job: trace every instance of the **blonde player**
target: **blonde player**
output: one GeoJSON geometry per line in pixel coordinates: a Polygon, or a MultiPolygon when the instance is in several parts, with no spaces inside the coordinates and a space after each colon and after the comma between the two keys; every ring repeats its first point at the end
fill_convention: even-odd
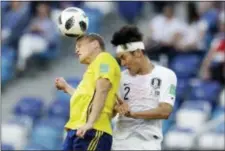
{"type": "Polygon", "coordinates": [[[116,98],[115,95],[119,88],[120,76],[120,68],[116,60],[109,53],[105,52],[105,48],[103,40],[99,35],[93,34],[88,34],[78,38],[76,42],[76,52],[78,56],[81,63],[88,65],[87,70],[83,76],[83,78],[78,87],[75,89],[70,86],[66,82],[63,78],[57,78],[55,82],[57,88],[71,95],[70,106],[70,116],[69,120],[65,126],[68,132],[64,143],[63,150],[69,150],[67,151],[78,150],[98,150],[107,151],[111,150],[112,140],[112,132],[111,123],[113,108],[114,107],[116,98]]]}
{"type": "Polygon", "coordinates": [[[176,74],[170,69],[160,66],[152,64],[151,62],[145,54],[145,47],[142,41],[142,35],[135,26],[124,26],[119,31],[115,32],[111,41],[114,46],[116,46],[117,56],[121,62],[121,65],[127,68],[122,74],[120,86],[120,97],[118,100],[120,105],[116,105],[115,110],[119,114],[113,135],[113,150],[161,150],[161,143],[163,139],[162,130],[162,120],[167,119],[172,111],[175,99],[175,93],[177,82],[176,74]]]}

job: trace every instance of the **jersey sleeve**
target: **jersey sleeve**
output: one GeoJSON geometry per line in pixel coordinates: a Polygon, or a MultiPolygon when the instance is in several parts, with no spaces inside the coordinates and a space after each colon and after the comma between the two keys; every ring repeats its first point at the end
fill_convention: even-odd
{"type": "Polygon", "coordinates": [[[162,90],[162,94],[160,98],[160,101],[158,102],[162,103],[164,102],[169,104],[173,106],[175,102],[176,96],[177,79],[177,78],[174,72],[169,73],[167,76],[167,80],[166,78],[163,84],[162,90]]]}
{"type": "Polygon", "coordinates": [[[115,79],[116,71],[116,65],[112,62],[110,57],[105,57],[104,59],[104,56],[100,56],[102,57],[98,58],[97,62],[95,64],[95,70],[94,68],[95,76],[95,80],[98,80],[100,78],[104,78],[109,80],[112,85],[115,79]]]}

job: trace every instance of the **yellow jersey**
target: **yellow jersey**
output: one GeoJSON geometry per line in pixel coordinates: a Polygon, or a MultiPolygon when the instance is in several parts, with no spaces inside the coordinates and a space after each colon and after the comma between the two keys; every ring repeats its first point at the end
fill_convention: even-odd
{"type": "Polygon", "coordinates": [[[79,128],[84,125],[87,121],[89,114],[90,114],[91,106],[95,93],[96,83],[99,78],[104,78],[108,79],[111,83],[112,86],[110,90],[106,99],[104,107],[99,117],[96,121],[93,126],[93,130],[94,129],[105,132],[109,134],[112,134],[111,122],[113,109],[115,104],[116,100],[115,94],[118,92],[121,75],[120,70],[120,68],[116,60],[112,55],[106,52],[101,52],[95,59],[88,67],[86,72],[84,73],[83,78],[70,100],[70,116],[69,120],[65,126],[65,128],[74,130],[79,128]]]}

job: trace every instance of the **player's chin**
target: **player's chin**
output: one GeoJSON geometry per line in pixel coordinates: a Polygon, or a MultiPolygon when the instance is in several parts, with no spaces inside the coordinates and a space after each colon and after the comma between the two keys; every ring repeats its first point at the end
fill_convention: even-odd
{"type": "Polygon", "coordinates": [[[129,73],[132,75],[136,75],[136,72],[132,70],[128,69],[129,73]]]}
{"type": "Polygon", "coordinates": [[[133,74],[133,71],[129,69],[128,70],[130,74],[133,74]]]}
{"type": "Polygon", "coordinates": [[[81,64],[84,64],[85,62],[85,58],[79,57],[79,60],[81,64]]]}

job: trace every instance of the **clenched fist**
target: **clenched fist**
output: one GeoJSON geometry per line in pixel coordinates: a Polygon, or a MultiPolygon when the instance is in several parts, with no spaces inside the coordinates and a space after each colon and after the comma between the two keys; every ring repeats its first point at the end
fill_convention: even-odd
{"type": "Polygon", "coordinates": [[[66,87],[67,89],[68,84],[65,80],[64,78],[60,77],[58,78],[56,78],[55,81],[55,85],[58,90],[64,90],[62,91],[66,92],[66,87]]]}

